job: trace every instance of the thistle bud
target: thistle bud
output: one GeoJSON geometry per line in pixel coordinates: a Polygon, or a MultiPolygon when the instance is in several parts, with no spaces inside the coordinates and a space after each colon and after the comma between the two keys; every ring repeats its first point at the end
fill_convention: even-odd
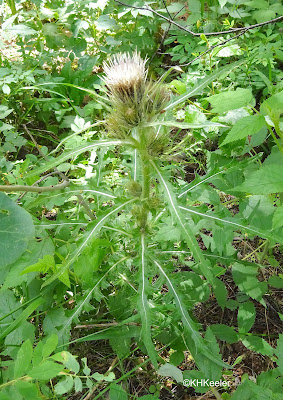
{"type": "Polygon", "coordinates": [[[140,184],[138,182],[131,180],[132,181],[128,182],[126,188],[133,197],[140,197],[142,193],[142,188],[140,184]]]}

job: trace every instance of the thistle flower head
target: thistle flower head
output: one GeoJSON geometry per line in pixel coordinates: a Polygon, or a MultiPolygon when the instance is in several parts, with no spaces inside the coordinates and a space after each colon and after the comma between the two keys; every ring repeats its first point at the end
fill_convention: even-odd
{"type": "Polygon", "coordinates": [[[104,62],[103,66],[105,74],[104,80],[111,94],[115,95],[119,94],[131,96],[142,88],[147,76],[147,71],[145,67],[145,64],[147,60],[143,60],[140,55],[136,50],[131,56],[129,53],[121,53],[114,56],[108,63],[104,62]]]}
{"type": "MultiPolygon", "coordinates": [[[[144,123],[154,120],[162,110],[164,105],[168,100],[168,95],[162,83],[158,82],[147,81],[147,70],[145,66],[147,59],[143,60],[136,50],[131,56],[129,53],[117,54],[110,61],[103,64],[105,75],[103,79],[108,89],[112,107],[107,119],[107,126],[109,135],[123,139],[133,134],[133,128],[139,127],[144,123]]],[[[146,139],[150,153],[155,155],[161,153],[164,147],[163,138],[161,143],[159,137],[157,141],[148,133],[146,139]]]]}

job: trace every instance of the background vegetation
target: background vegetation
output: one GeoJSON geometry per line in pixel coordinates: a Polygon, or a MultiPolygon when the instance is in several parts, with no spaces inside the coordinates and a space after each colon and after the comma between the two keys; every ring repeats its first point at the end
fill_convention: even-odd
{"type": "Polygon", "coordinates": [[[281,399],[283,346],[281,309],[283,224],[283,139],[281,115],[283,111],[282,71],[282,3],[278,0],[236,0],[142,1],[86,0],[18,1],[1,2],[0,59],[0,333],[1,359],[0,400],[79,399],[225,399],[281,399]],[[132,136],[122,137],[108,128],[112,105],[103,80],[103,62],[116,53],[136,51],[148,59],[148,78],[156,83],[161,77],[167,100],[159,111],[129,127],[132,136]],[[230,387],[187,386],[182,382],[194,378],[230,381],[230,387]]]}

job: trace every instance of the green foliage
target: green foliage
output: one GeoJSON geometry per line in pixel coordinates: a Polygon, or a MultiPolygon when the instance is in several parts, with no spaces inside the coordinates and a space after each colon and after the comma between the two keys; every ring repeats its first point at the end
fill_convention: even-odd
{"type": "MultiPolygon", "coordinates": [[[[148,364],[149,384],[139,398],[146,400],[160,398],[166,376],[181,385],[188,379],[209,379],[215,381],[231,375],[231,369],[244,360],[241,353],[235,361],[222,355],[237,342],[274,363],[274,368],[260,373],[253,382],[244,374],[237,390],[221,389],[222,397],[228,399],[280,399],[282,378],[282,334],[278,339],[276,348],[272,337],[257,329],[258,307],[269,307],[268,299],[282,288],[282,257],[283,193],[282,166],[283,143],[282,122],[283,104],[280,25],[268,24],[246,31],[240,36],[228,31],[275,18],[283,14],[280,1],[190,1],[189,5],[172,1],[146,1],[124,6],[112,0],[88,2],[43,1],[11,2],[0,5],[2,13],[0,56],[0,333],[1,358],[0,399],[65,399],[75,394],[83,398],[92,392],[95,399],[109,396],[110,400],[123,400],[133,397],[124,381],[148,364]],[[102,67],[111,54],[136,51],[149,59],[148,83],[143,82],[143,92],[122,88],[118,102],[103,82],[102,67]],[[98,368],[79,353],[82,347],[108,341],[117,358],[111,366],[98,368]],[[230,325],[220,319],[204,325],[196,310],[211,301],[224,314],[232,312],[235,317],[230,325]],[[39,193],[61,184],[67,187],[39,193]],[[87,335],[82,329],[91,327],[87,335]],[[40,191],[32,193],[33,185],[40,191]]],[[[198,385],[194,391],[205,394],[211,387],[198,385]]]]}

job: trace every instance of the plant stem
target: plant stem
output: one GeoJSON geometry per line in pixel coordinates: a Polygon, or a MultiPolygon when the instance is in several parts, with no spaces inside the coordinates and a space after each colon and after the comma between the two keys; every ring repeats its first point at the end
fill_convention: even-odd
{"type": "Polygon", "coordinates": [[[147,160],[142,160],[143,162],[143,180],[142,191],[142,195],[143,199],[149,199],[150,193],[150,172],[149,165],[147,160]]]}

